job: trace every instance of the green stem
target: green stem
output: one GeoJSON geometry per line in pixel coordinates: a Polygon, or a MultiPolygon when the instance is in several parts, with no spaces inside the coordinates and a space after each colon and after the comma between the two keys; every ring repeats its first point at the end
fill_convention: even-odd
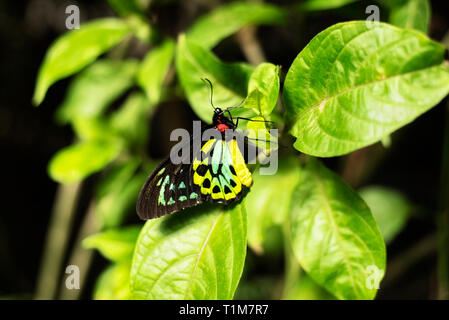
{"type": "Polygon", "coordinates": [[[72,223],[81,186],[81,182],[69,186],[63,185],[59,185],[55,198],[54,206],[52,210],[49,226],[49,230],[46,237],[42,259],[38,276],[35,299],[51,299],[55,298],[62,263],[70,234],[70,227],[72,223]]]}
{"type": "Polygon", "coordinates": [[[89,205],[87,212],[84,218],[76,239],[74,248],[68,263],[68,265],[74,265],[78,267],[80,271],[79,276],[79,281],[80,289],[67,289],[64,281],[61,282],[60,295],[60,299],[65,300],[74,300],[78,299],[84,287],[84,285],[92,260],[93,250],[87,250],[82,247],[82,242],[86,237],[99,231],[100,229],[96,220],[95,219],[95,212],[96,206],[94,201],[92,200],[89,205]]]}
{"type": "Polygon", "coordinates": [[[446,109],[445,129],[443,143],[443,151],[441,175],[440,202],[440,210],[437,218],[438,234],[438,298],[448,300],[449,298],[449,102],[446,109]]]}

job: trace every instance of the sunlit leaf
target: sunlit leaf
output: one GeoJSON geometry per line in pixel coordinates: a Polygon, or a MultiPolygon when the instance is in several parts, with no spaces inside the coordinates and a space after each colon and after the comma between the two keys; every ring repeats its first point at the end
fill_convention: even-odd
{"type": "Polygon", "coordinates": [[[311,11],[318,10],[322,10],[333,9],[341,7],[354,2],[358,1],[360,0],[309,0],[300,4],[299,8],[303,10],[307,10],[311,11]]]}
{"type": "Polygon", "coordinates": [[[81,72],[73,81],[70,86],[66,97],[57,114],[58,118],[61,122],[67,122],[72,121],[78,118],[89,118],[97,116],[104,112],[110,104],[132,86],[138,65],[136,61],[132,60],[119,61],[117,60],[99,60],[81,72]]]}
{"type": "Polygon", "coordinates": [[[272,25],[283,24],[286,20],[286,12],[282,9],[273,5],[250,2],[235,2],[216,9],[200,18],[187,32],[188,39],[193,41],[206,48],[212,48],[223,39],[231,35],[243,27],[250,25],[272,25]]]}
{"type": "Polygon", "coordinates": [[[345,183],[336,175],[322,165],[316,160],[311,159],[308,164],[301,172],[300,179],[293,196],[290,214],[290,231],[293,250],[300,264],[312,279],[325,288],[339,299],[373,299],[376,294],[376,286],[381,279],[385,271],[386,253],[385,244],[369,208],[359,196],[345,183]]]}
{"type": "Polygon", "coordinates": [[[90,236],[83,240],[83,247],[89,249],[96,249],[106,258],[114,262],[130,262],[132,257],[135,244],[141,228],[140,226],[131,226],[120,229],[113,229],[104,231],[90,236]]]}
{"type": "Polygon", "coordinates": [[[120,141],[109,140],[107,141],[93,141],[76,143],[57,152],[51,160],[48,169],[50,177],[56,181],[66,184],[77,182],[85,178],[91,174],[101,170],[113,160],[117,157],[122,148],[120,141]]]}
{"type": "Polygon", "coordinates": [[[130,274],[130,264],[121,263],[110,266],[104,271],[99,276],[95,285],[94,291],[93,298],[97,300],[127,300],[131,299],[131,294],[129,286],[130,274]]]}
{"type": "Polygon", "coordinates": [[[79,71],[87,65],[93,62],[98,56],[107,51],[124,39],[131,31],[130,27],[120,19],[108,18],[106,19],[99,19],[88,23],[82,24],[80,29],[71,31],[58,38],[50,47],[47,52],[39,71],[35,90],[33,98],[33,103],[38,106],[44,98],[47,90],[54,82],[71,75],[79,71]]]}
{"type": "MultiPolygon", "coordinates": [[[[223,108],[229,107],[237,105],[246,97],[248,82],[252,72],[253,68],[247,64],[241,63],[224,63],[217,58],[214,54],[198,45],[187,40],[183,35],[179,37],[176,58],[176,66],[179,78],[188,100],[192,108],[203,121],[211,123],[213,109],[210,103],[210,93],[208,88],[200,78],[207,78],[212,82],[214,91],[213,101],[215,106],[223,108]]],[[[235,109],[232,114],[236,114],[242,109],[235,109]]]]}
{"type": "Polygon", "coordinates": [[[405,197],[399,192],[393,189],[377,186],[368,186],[359,191],[361,197],[363,198],[370,208],[386,243],[390,242],[403,228],[407,220],[412,209],[411,205],[405,197]]]}
{"type": "Polygon", "coordinates": [[[261,175],[260,170],[256,170],[253,174],[254,183],[245,199],[248,217],[248,243],[257,253],[265,250],[267,238],[271,237],[272,227],[282,225],[288,215],[293,189],[297,184],[300,173],[300,167],[296,159],[280,159],[278,170],[275,175],[261,175]]]}
{"type": "Polygon", "coordinates": [[[444,62],[444,47],[417,31],[402,29],[386,24],[380,23],[371,28],[362,20],[334,25],[316,36],[298,56],[293,63],[286,77],[283,95],[285,105],[294,123],[291,132],[297,139],[294,145],[299,151],[315,156],[328,157],[342,155],[376,142],[414,119],[440,102],[449,91],[449,68],[444,62]]]}
{"type": "Polygon", "coordinates": [[[224,211],[219,207],[202,206],[175,213],[156,220],[151,220],[146,223],[137,242],[131,272],[131,288],[134,298],[141,299],[232,299],[242,273],[246,252],[246,214],[241,205],[232,210],[224,211]]]}
{"type": "Polygon", "coordinates": [[[172,62],[175,50],[175,44],[173,40],[167,39],[159,46],[152,49],[146,56],[140,66],[137,78],[138,83],[146,93],[148,98],[152,104],[159,103],[163,89],[163,82],[166,77],[172,62]]]}
{"type": "Polygon", "coordinates": [[[396,1],[396,5],[393,6],[390,13],[390,22],[395,25],[401,27],[411,29],[415,29],[427,33],[429,25],[431,12],[429,0],[405,0],[401,1],[396,1]]]}
{"type": "Polygon", "coordinates": [[[243,106],[253,109],[260,114],[265,117],[269,116],[276,105],[278,98],[280,85],[279,82],[279,67],[269,63],[262,63],[255,69],[250,78],[248,86],[248,95],[243,106]]]}

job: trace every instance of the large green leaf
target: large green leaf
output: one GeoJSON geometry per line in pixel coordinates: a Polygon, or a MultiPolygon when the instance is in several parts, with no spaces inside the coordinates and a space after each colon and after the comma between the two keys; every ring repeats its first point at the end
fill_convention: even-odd
{"type": "Polygon", "coordinates": [[[212,209],[209,205],[185,210],[159,219],[147,221],[137,241],[131,272],[131,290],[135,298],[140,299],[232,299],[242,273],[246,252],[246,215],[243,205],[239,205],[232,210],[224,211],[220,208],[212,209]]]}
{"type": "Polygon", "coordinates": [[[175,48],[175,44],[173,40],[167,39],[159,46],[152,49],[146,56],[141,64],[137,77],[137,81],[138,83],[146,93],[148,98],[152,104],[157,104],[160,100],[163,88],[163,83],[171,65],[173,59],[175,48]]]}
{"type": "Polygon", "coordinates": [[[58,118],[61,122],[67,122],[72,121],[78,118],[88,118],[98,116],[117,98],[130,88],[134,81],[134,77],[136,73],[138,64],[133,60],[122,61],[112,60],[99,60],[81,72],[70,85],[67,95],[57,114],[58,118]]]}
{"type": "MultiPolygon", "coordinates": [[[[246,97],[248,84],[253,68],[247,64],[241,63],[224,63],[217,58],[214,54],[200,46],[186,39],[185,36],[179,36],[176,58],[176,66],[181,84],[185,92],[191,106],[197,115],[204,121],[211,122],[213,113],[213,109],[210,103],[210,95],[209,90],[201,79],[207,78],[213,83],[214,101],[214,105],[218,107],[224,108],[237,105],[246,97]]],[[[236,113],[242,109],[236,109],[236,113]]]]}
{"type": "Polygon", "coordinates": [[[244,103],[245,107],[253,109],[260,114],[265,117],[270,115],[276,105],[278,99],[280,86],[279,81],[279,67],[269,63],[262,63],[255,69],[250,78],[248,86],[248,95],[244,103]]]}
{"type": "Polygon", "coordinates": [[[91,174],[101,170],[113,160],[116,158],[122,149],[122,144],[116,140],[109,140],[99,141],[92,141],[80,142],[67,147],[57,152],[50,161],[48,169],[50,177],[58,182],[68,184],[80,181],[91,174]]]}
{"type": "Polygon", "coordinates": [[[291,132],[297,138],[294,147],[307,154],[324,157],[342,155],[376,142],[408,123],[441,101],[449,91],[449,68],[444,62],[444,47],[417,31],[401,29],[381,22],[370,29],[364,21],[355,21],[334,25],[316,36],[298,56],[293,63],[286,77],[283,96],[287,110],[294,123],[291,132]]]}
{"type": "Polygon", "coordinates": [[[365,201],[370,208],[386,243],[390,242],[402,229],[405,225],[412,209],[411,205],[405,197],[399,192],[393,189],[377,186],[368,186],[359,191],[360,195],[365,201]]]}
{"type": "Polygon", "coordinates": [[[311,160],[301,174],[300,179],[293,196],[290,214],[290,232],[293,250],[300,264],[315,281],[339,299],[373,299],[376,293],[376,280],[379,282],[385,271],[386,251],[384,242],[368,206],[364,202],[353,190],[336,175],[322,165],[316,160],[311,160]],[[370,274],[374,270],[377,274],[370,274]]]}
{"type": "Polygon", "coordinates": [[[267,245],[267,241],[271,241],[271,237],[273,232],[273,226],[281,226],[288,215],[293,190],[299,180],[300,168],[297,159],[280,159],[278,171],[275,175],[261,175],[258,169],[253,174],[254,183],[245,200],[249,222],[248,229],[248,244],[257,252],[264,251],[267,245]]]}
{"type": "Polygon", "coordinates": [[[391,9],[390,16],[390,22],[395,25],[401,27],[411,29],[415,29],[427,33],[429,25],[431,12],[429,0],[405,0],[397,2],[391,9]]]}
{"type": "Polygon", "coordinates": [[[223,39],[231,35],[244,26],[250,25],[269,24],[267,25],[280,24],[286,22],[286,12],[282,9],[273,5],[250,2],[235,2],[216,9],[210,13],[202,17],[188,30],[187,35],[188,39],[193,41],[206,48],[212,48],[223,39]]]}
{"type": "Polygon", "coordinates": [[[120,229],[113,229],[104,231],[90,236],[83,240],[82,244],[84,248],[92,249],[96,249],[106,258],[114,262],[130,262],[133,254],[135,244],[137,240],[141,227],[139,226],[130,226],[120,229]]]}
{"type": "Polygon", "coordinates": [[[58,38],[50,47],[47,52],[39,71],[35,90],[33,98],[33,103],[38,106],[44,98],[47,90],[54,82],[71,75],[79,71],[87,65],[94,61],[97,57],[117,44],[127,36],[131,32],[131,28],[126,23],[119,19],[109,18],[105,19],[100,19],[93,22],[82,24],[80,29],[69,32],[58,38]]]}
{"type": "Polygon", "coordinates": [[[358,1],[360,0],[309,0],[300,4],[300,9],[305,10],[313,11],[318,10],[322,10],[333,9],[341,7],[354,2],[358,1]]]}

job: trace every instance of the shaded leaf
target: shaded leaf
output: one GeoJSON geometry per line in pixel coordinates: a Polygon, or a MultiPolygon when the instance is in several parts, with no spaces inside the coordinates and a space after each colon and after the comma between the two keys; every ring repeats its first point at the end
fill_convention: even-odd
{"type": "Polygon", "coordinates": [[[232,299],[242,273],[246,252],[246,212],[240,205],[229,211],[224,211],[220,208],[213,209],[209,206],[196,207],[154,220],[147,221],[138,239],[134,256],[131,273],[131,290],[135,298],[140,299],[232,299]]]}
{"type": "Polygon", "coordinates": [[[125,227],[121,229],[113,229],[104,231],[90,236],[83,240],[82,244],[84,248],[98,250],[103,256],[111,261],[116,262],[130,263],[132,257],[135,244],[141,228],[140,226],[132,226],[128,227],[125,227]]]}
{"type": "Polygon", "coordinates": [[[393,189],[377,186],[368,186],[359,191],[361,197],[362,197],[370,208],[379,227],[381,233],[386,243],[388,243],[402,230],[406,223],[412,208],[411,204],[408,201],[401,193],[393,189]]]}
{"type": "Polygon", "coordinates": [[[61,183],[68,184],[80,181],[91,174],[101,170],[113,160],[117,157],[123,147],[119,141],[90,141],[88,142],[80,142],[67,147],[57,152],[50,161],[48,169],[50,177],[56,181],[61,183]]]}
{"type": "Polygon", "coordinates": [[[39,71],[35,90],[33,98],[33,104],[38,105],[42,102],[49,87],[55,82],[61,79],[69,76],[79,71],[87,65],[93,62],[97,57],[117,44],[127,36],[131,31],[130,27],[120,19],[108,18],[106,19],[99,19],[88,23],[82,24],[80,29],[71,31],[58,38],[50,47],[47,52],[39,71]]]}
{"type": "Polygon", "coordinates": [[[297,159],[280,159],[277,173],[274,175],[261,175],[259,170],[253,171],[253,177],[254,183],[245,199],[249,223],[248,226],[248,243],[251,248],[257,252],[261,252],[265,250],[268,241],[273,231],[272,226],[281,226],[288,215],[293,190],[297,184],[300,173],[300,167],[297,159]]]}
{"type": "Polygon", "coordinates": [[[311,159],[307,166],[302,170],[300,180],[294,191],[290,214],[290,232],[293,250],[301,266],[311,278],[339,299],[373,299],[376,293],[375,282],[381,279],[385,271],[386,255],[385,245],[381,235],[368,207],[360,197],[345,183],[339,177],[315,160],[311,159]],[[377,273],[373,275],[369,273],[374,269],[377,273]],[[369,284],[371,280],[375,281],[371,287],[369,284]]]}
{"type": "Polygon", "coordinates": [[[163,82],[166,77],[172,62],[175,50],[175,44],[173,40],[167,39],[159,46],[152,49],[146,56],[139,67],[139,71],[137,75],[137,82],[139,85],[145,92],[151,104],[155,104],[159,103],[163,89],[163,82]]]}
{"type": "Polygon", "coordinates": [[[298,56],[293,63],[286,77],[283,95],[284,101],[290,117],[295,121],[291,131],[292,135],[298,138],[293,146],[300,151],[314,156],[327,157],[342,155],[376,142],[408,123],[441,101],[449,91],[449,68],[444,62],[444,47],[416,31],[402,29],[381,23],[370,29],[364,21],[355,21],[334,25],[316,36],[298,56]]]}
{"type": "Polygon", "coordinates": [[[276,105],[278,98],[280,86],[279,81],[279,67],[269,63],[262,63],[255,69],[250,78],[248,86],[248,95],[243,106],[253,109],[264,117],[268,117],[271,113],[276,105]]]}
{"type": "MultiPolygon", "coordinates": [[[[179,36],[176,58],[176,66],[179,78],[188,100],[192,108],[198,116],[204,121],[210,123],[213,115],[213,109],[210,103],[210,93],[208,88],[200,78],[207,78],[212,82],[214,95],[213,98],[214,105],[223,109],[227,107],[238,105],[246,96],[248,83],[253,68],[247,64],[241,63],[224,63],[217,58],[213,53],[192,42],[186,40],[185,36],[179,36]]],[[[243,109],[237,109],[232,114],[237,114],[243,109]]]]}
{"type": "Polygon", "coordinates": [[[145,146],[149,135],[149,126],[150,122],[149,111],[152,105],[148,100],[144,94],[140,92],[137,92],[130,95],[118,111],[111,115],[110,122],[111,127],[125,140],[128,145],[135,146],[142,148],[145,146]]]}
{"type": "Polygon", "coordinates": [[[106,228],[116,227],[123,223],[128,213],[135,213],[135,206],[139,192],[147,177],[147,176],[140,173],[135,173],[140,161],[133,159],[129,159],[125,162],[116,166],[107,174],[98,187],[97,194],[97,204],[96,215],[98,220],[98,224],[106,228]]]}
{"type": "Polygon", "coordinates": [[[113,60],[99,60],[84,70],[74,79],[69,88],[66,98],[57,113],[58,120],[64,123],[80,118],[88,118],[95,117],[103,113],[110,104],[132,86],[138,65],[136,61],[132,60],[121,61],[113,60]]]}
{"type": "Polygon", "coordinates": [[[243,27],[250,25],[273,25],[283,24],[286,20],[286,12],[282,9],[273,5],[250,2],[233,2],[233,3],[220,7],[205,15],[198,19],[194,25],[188,30],[187,35],[188,39],[193,41],[202,46],[208,49],[213,47],[225,38],[231,35],[243,27]]]}
{"type": "Polygon", "coordinates": [[[428,32],[431,11],[430,6],[430,0],[403,0],[392,7],[390,14],[390,22],[395,25],[401,27],[405,28],[418,30],[422,32],[427,34],[428,32]]]}

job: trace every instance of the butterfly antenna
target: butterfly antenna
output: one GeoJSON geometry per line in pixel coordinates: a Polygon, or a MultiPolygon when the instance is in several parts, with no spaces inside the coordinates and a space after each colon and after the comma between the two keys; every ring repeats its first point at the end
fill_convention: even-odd
{"type": "Polygon", "coordinates": [[[216,108],[213,103],[213,86],[210,80],[206,78],[201,78],[201,79],[205,84],[205,85],[209,87],[210,91],[210,101],[211,105],[215,111],[216,108]]]}
{"type": "Polygon", "coordinates": [[[246,101],[247,97],[245,97],[238,105],[227,108],[227,110],[233,110],[231,109],[241,108],[245,101],[246,101]]]}

